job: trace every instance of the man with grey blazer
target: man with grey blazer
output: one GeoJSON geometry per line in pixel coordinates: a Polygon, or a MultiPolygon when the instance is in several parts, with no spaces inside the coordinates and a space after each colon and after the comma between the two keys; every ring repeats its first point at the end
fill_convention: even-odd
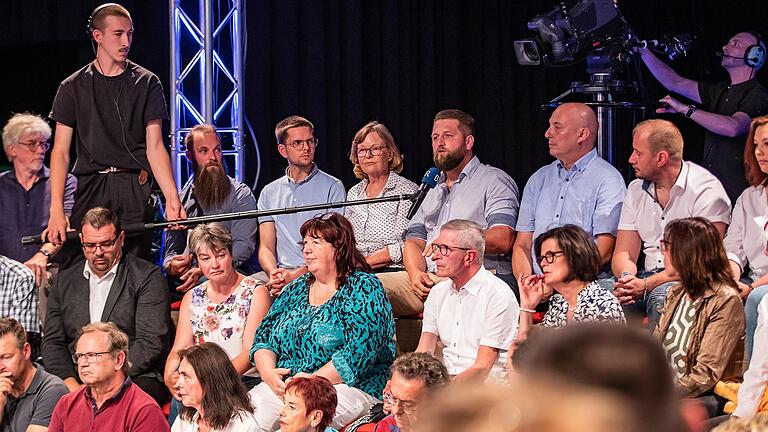
{"type": "MultiPolygon", "coordinates": [[[[60,272],[51,288],[48,300],[42,347],[45,369],[60,377],[71,392],[81,388],[76,365],[72,360],[80,328],[92,322],[112,322],[129,337],[129,378],[162,406],[170,397],[162,381],[164,363],[173,335],[173,325],[170,319],[169,294],[166,281],[159,267],[129,254],[123,255],[122,250],[125,235],[115,214],[109,209],[97,207],[88,211],[82,221],[81,239],[85,260],[60,272]]],[[[95,361],[100,361],[98,356],[94,356],[95,361]]]]}

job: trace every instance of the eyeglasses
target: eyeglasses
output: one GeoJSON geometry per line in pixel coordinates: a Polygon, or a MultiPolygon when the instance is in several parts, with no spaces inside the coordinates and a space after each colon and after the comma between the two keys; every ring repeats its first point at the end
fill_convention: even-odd
{"type": "Polygon", "coordinates": [[[42,147],[43,151],[47,151],[50,147],[50,143],[46,140],[42,140],[40,141],[35,141],[26,143],[24,142],[20,142],[17,144],[22,145],[23,145],[29,148],[30,151],[35,152],[37,152],[42,147]]]}
{"type": "Polygon", "coordinates": [[[667,240],[663,239],[661,239],[660,242],[660,249],[663,250],[667,251],[670,250],[670,247],[672,243],[667,240]]]}
{"type": "Polygon", "coordinates": [[[383,400],[388,404],[393,406],[399,405],[404,412],[409,415],[414,413],[417,407],[415,401],[404,401],[399,399],[395,397],[389,392],[385,392],[383,395],[383,400]]]}
{"type": "Polygon", "coordinates": [[[314,137],[306,140],[297,140],[284,145],[289,146],[296,150],[300,150],[304,148],[305,145],[311,149],[316,147],[318,143],[318,139],[314,137]]]}
{"type": "Polygon", "coordinates": [[[543,259],[548,264],[552,264],[555,260],[557,256],[563,255],[565,253],[562,251],[548,251],[543,255],[538,257],[538,262],[540,263],[543,259]]]}
{"type": "Polygon", "coordinates": [[[79,364],[80,360],[85,359],[87,360],[87,363],[92,364],[98,360],[99,356],[104,355],[111,354],[111,352],[107,351],[105,352],[96,352],[78,353],[74,353],[71,357],[75,364],[79,364]]]}
{"type": "Polygon", "coordinates": [[[369,156],[378,156],[382,155],[384,151],[387,147],[385,146],[377,146],[369,148],[358,148],[356,153],[359,158],[369,156]]]}
{"type": "Polygon", "coordinates": [[[95,251],[97,248],[101,248],[103,250],[108,250],[112,249],[115,245],[118,237],[115,237],[111,240],[106,241],[99,243],[81,243],[84,250],[91,252],[95,251]]]}
{"type": "Polygon", "coordinates": [[[460,247],[454,246],[449,246],[444,244],[432,243],[432,250],[433,254],[439,252],[441,255],[446,256],[456,250],[470,250],[471,248],[460,247]]]}

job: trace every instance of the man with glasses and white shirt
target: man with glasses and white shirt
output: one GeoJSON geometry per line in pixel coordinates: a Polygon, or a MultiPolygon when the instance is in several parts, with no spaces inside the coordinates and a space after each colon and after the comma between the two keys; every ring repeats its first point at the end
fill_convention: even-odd
{"type": "Polygon", "coordinates": [[[434,354],[439,339],[443,344],[443,361],[450,375],[457,380],[492,378],[500,381],[505,375],[506,351],[515,336],[519,315],[519,304],[506,283],[484,268],[485,232],[478,223],[467,220],[456,219],[443,224],[439,235],[431,244],[433,259],[435,263],[437,276],[447,278],[433,287],[425,302],[422,332],[417,351],[434,354]]]}
{"type": "MultiPolygon", "coordinates": [[[[38,286],[44,285],[48,279],[47,267],[49,263],[49,259],[59,251],[61,245],[56,246],[49,242],[42,245],[21,245],[21,237],[40,234],[47,226],[49,217],[50,196],[50,171],[44,164],[45,155],[50,145],[51,129],[47,122],[39,116],[28,113],[14,114],[3,128],[3,146],[7,157],[13,167],[0,175],[0,217],[3,222],[0,232],[0,254],[24,264],[33,272],[38,286]]],[[[77,182],[73,174],[67,174],[64,192],[64,212],[68,217],[72,210],[77,182]]],[[[28,327],[28,331],[38,331],[28,327]]]]}
{"type": "MultiPolygon", "coordinates": [[[[315,150],[319,142],[314,134],[314,126],[308,119],[298,116],[291,116],[277,123],[275,131],[278,153],[289,162],[284,176],[268,184],[262,189],[257,205],[258,211],[345,201],[346,192],[340,180],[320,170],[314,162],[315,150]]],[[[298,213],[259,217],[259,236],[258,259],[263,271],[254,275],[268,284],[272,295],[279,295],[285,285],[306,272],[302,250],[303,239],[300,234],[300,227],[307,220],[324,211],[313,212],[308,211],[298,213]]]]}
{"type": "Polygon", "coordinates": [[[170,321],[169,294],[166,282],[158,266],[122,252],[125,235],[115,214],[106,208],[97,207],[88,211],[82,221],[81,239],[85,261],[61,271],[52,286],[48,301],[42,348],[46,369],[63,379],[70,391],[75,391],[81,387],[75,366],[71,359],[80,330],[86,324],[98,322],[112,322],[130,338],[130,349],[127,356],[131,366],[127,373],[135,383],[162,405],[170,397],[162,379],[165,359],[168,353],[172,325],[170,321]]]}

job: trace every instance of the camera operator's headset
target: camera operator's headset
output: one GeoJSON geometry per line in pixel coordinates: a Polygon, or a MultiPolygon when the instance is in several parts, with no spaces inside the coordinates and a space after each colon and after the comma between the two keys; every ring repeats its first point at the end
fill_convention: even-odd
{"type": "Polygon", "coordinates": [[[756,44],[751,45],[746,48],[743,59],[746,65],[754,69],[759,69],[764,65],[766,58],[765,40],[761,34],[753,31],[747,31],[746,33],[750,34],[755,37],[757,41],[756,44]]]}

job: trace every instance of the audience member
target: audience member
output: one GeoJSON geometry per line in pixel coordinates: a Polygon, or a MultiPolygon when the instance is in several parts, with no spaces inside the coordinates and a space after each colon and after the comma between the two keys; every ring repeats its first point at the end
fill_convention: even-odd
{"type": "Polygon", "coordinates": [[[0,317],[8,317],[16,319],[27,329],[27,340],[32,348],[32,359],[37,359],[40,354],[41,342],[38,289],[35,285],[35,276],[29,268],[10,258],[0,255],[0,317]]]}
{"type": "Polygon", "coordinates": [[[450,377],[446,368],[441,362],[430,354],[417,352],[403,354],[395,360],[391,368],[391,376],[389,388],[384,391],[384,400],[391,408],[391,414],[378,422],[374,432],[410,432],[413,424],[418,420],[418,412],[424,401],[436,391],[441,389],[450,382],[450,377]]]}
{"type": "Polygon", "coordinates": [[[623,206],[615,250],[612,261],[612,269],[617,278],[614,293],[623,305],[629,306],[629,310],[639,310],[648,315],[651,332],[657,325],[668,289],[679,278],[673,271],[665,267],[664,257],[660,250],[660,243],[665,227],[674,220],[687,217],[700,216],[712,221],[722,237],[730,220],[730,201],[719,180],[707,170],[683,159],[683,138],[679,130],[670,121],[654,119],[643,121],[633,128],[633,151],[629,160],[638,178],[630,183],[626,199],[623,206]],[[644,267],[639,267],[638,259],[642,249],[645,255],[644,267]]]}
{"type": "Polygon", "coordinates": [[[296,377],[289,380],[285,388],[284,405],[280,412],[280,432],[336,432],[336,430],[330,427],[337,405],[338,400],[335,388],[328,379],[321,376],[311,376],[309,377],[296,377]]]}
{"type": "Polygon", "coordinates": [[[129,337],[112,323],[96,322],[83,327],[71,359],[77,366],[79,375],[84,387],[62,397],[54,410],[49,429],[52,432],[75,431],[115,431],[148,432],[169,431],[168,423],[157,403],[134,383],[128,375],[130,364],[128,357],[129,337]]]}
{"type": "Polygon", "coordinates": [[[435,265],[428,245],[438,236],[440,227],[447,221],[455,219],[466,219],[479,223],[486,231],[486,246],[484,264],[487,269],[499,275],[511,274],[510,257],[515,236],[514,226],[517,220],[519,197],[517,186],[510,176],[500,169],[482,164],[474,154],[475,144],[475,120],[467,113],[454,109],[449,109],[438,112],[434,118],[431,138],[434,163],[442,172],[437,186],[428,192],[423,202],[408,226],[403,254],[405,272],[379,273],[396,317],[421,313],[428,294],[434,284],[440,280],[435,274],[435,265]]]}
{"type": "Polygon", "coordinates": [[[31,350],[24,327],[14,318],[2,317],[0,321],[0,430],[8,431],[46,432],[48,428],[54,408],[60,398],[69,392],[61,379],[47,372],[38,364],[31,361],[31,350]]]}
{"type": "MultiPolygon", "coordinates": [[[[744,312],[735,282],[732,277],[719,231],[714,224],[701,217],[674,220],[667,225],[661,245],[667,267],[679,276],[680,282],[670,289],[661,318],[654,335],[662,344],[674,372],[679,393],[686,397],[698,397],[711,395],[717,381],[741,377],[741,360],[743,356],[744,312]]],[[[710,416],[716,414],[710,410],[710,416]]]]}
{"type": "Polygon", "coordinates": [[[45,367],[63,380],[71,392],[81,388],[71,357],[75,352],[75,343],[81,328],[89,323],[112,322],[123,332],[127,334],[130,341],[127,357],[131,366],[125,369],[134,383],[160,403],[167,401],[168,393],[163,383],[163,363],[168,353],[169,339],[172,332],[167,285],[160,268],[132,255],[123,254],[124,234],[117,216],[107,208],[97,207],[87,212],[82,221],[81,239],[85,260],[59,273],[52,287],[48,301],[42,349],[45,367]]]}
{"type": "Polygon", "coordinates": [[[759,432],[768,430],[768,413],[764,414],[760,414],[751,419],[732,418],[728,421],[720,425],[714,429],[712,429],[712,432],[759,432]]]}
{"type": "Polygon", "coordinates": [[[663,61],[658,59],[651,49],[640,49],[641,58],[653,75],[665,88],[694,102],[688,106],[668,95],[661,99],[663,105],[657,112],[683,114],[705,129],[703,165],[721,181],[732,202],[747,186],[744,179],[743,154],[744,136],[749,131],[750,118],[768,114],[768,90],[762,86],[756,76],[756,72],[763,66],[766,55],[765,41],[759,34],[751,32],[740,32],[733,36],[722,48],[721,65],[729,75],[729,81],[714,83],[698,82],[682,77],[663,61]]]}
{"type": "Polygon", "coordinates": [[[417,351],[434,354],[439,340],[443,345],[442,360],[450,374],[458,380],[473,379],[483,380],[487,378],[501,380],[505,372],[506,351],[515,336],[519,314],[519,305],[508,285],[483,267],[483,252],[485,248],[484,231],[479,224],[466,220],[452,220],[442,225],[438,237],[431,242],[432,256],[436,266],[436,275],[447,279],[435,285],[430,292],[425,303],[422,332],[417,351]]]}
{"type": "Polygon", "coordinates": [[[173,425],[172,432],[193,432],[207,430],[225,432],[258,431],[257,425],[253,417],[253,408],[238,373],[232,365],[228,354],[218,345],[212,342],[205,342],[182,350],[177,354],[180,360],[175,386],[183,407],[180,411],[179,418],[173,425]]]}
{"type": "MultiPolygon", "coordinates": [[[[49,180],[51,171],[44,165],[45,154],[50,145],[51,128],[45,120],[36,115],[25,113],[13,115],[3,129],[3,147],[12,169],[0,174],[0,202],[4,203],[0,209],[0,218],[3,222],[3,227],[0,231],[0,254],[23,263],[33,271],[38,286],[47,286],[49,274],[47,268],[50,258],[58,252],[61,246],[48,242],[41,245],[21,245],[21,238],[25,236],[38,235],[47,227],[51,197],[49,180]]],[[[67,217],[71,214],[77,182],[73,175],[67,173],[63,195],[63,211],[67,217]]]]}
{"type": "MultiPolygon", "coordinates": [[[[384,124],[374,121],[368,123],[357,132],[352,142],[350,160],[354,166],[354,174],[361,181],[350,189],[347,194],[347,201],[384,197],[388,196],[413,194],[417,189],[416,183],[397,175],[403,170],[403,159],[389,131],[384,124]]],[[[353,226],[358,248],[372,268],[402,267],[403,247],[404,243],[403,236],[408,224],[406,217],[411,203],[406,201],[349,206],[345,208],[345,216],[353,226]]]]}
{"type": "Polygon", "coordinates": [[[757,309],[762,299],[768,292],[768,264],[766,228],[768,228],[768,195],[765,188],[768,178],[768,115],[753,120],[745,147],[744,159],[747,179],[750,185],[738,198],[732,213],[731,224],[728,229],[724,242],[732,273],[739,289],[741,297],[745,299],[746,337],[746,351],[749,359],[752,353],[753,339],[758,318],[757,309]]]}
{"type": "Polygon", "coordinates": [[[761,411],[768,413],[768,297],[764,297],[759,304],[757,312],[757,320],[754,335],[754,348],[749,358],[749,368],[744,372],[743,381],[739,387],[737,398],[738,403],[732,415],[745,419],[750,419],[761,411]]]}
{"type": "Polygon", "coordinates": [[[263,381],[250,392],[260,430],[276,430],[285,390],[284,378],[317,375],[327,378],[335,385],[339,401],[332,425],[338,428],[366,413],[383,390],[394,354],[394,326],[391,309],[379,280],[370,273],[370,267],[357,249],[351,224],[338,213],[328,213],[309,220],[302,225],[300,232],[304,239],[303,252],[308,272],[290,284],[276,300],[257,330],[250,353],[263,381]]]}
{"type": "Polygon", "coordinates": [[[598,248],[601,268],[609,263],[613,252],[621,208],[626,192],[624,181],[620,173],[608,162],[599,157],[595,148],[598,129],[597,117],[591,108],[581,103],[567,103],[560,106],[552,113],[545,136],[548,141],[550,154],[558,159],[543,167],[531,176],[525,187],[516,228],[517,232],[512,259],[514,275],[541,273],[541,269],[533,258],[533,240],[549,229],[568,224],[579,226],[594,238],[598,248]]]}
{"type": "MultiPolygon", "coordinates": [[[[275,131],[278,153],[289,162],[284,176],[266,185],[261,192],[258,201],[258,210],[262,211],[283,208],[345,201],[345,190],[343,184],[337,179],[318,169],[317,165],[313,162],[318,141],[314,134],[314,126],[308,119],[298,116],[291,116],[277,123],[275,131]]],[[[316,214],[309,211],[273,216],[264,216],[259,218],[259,236],[258,259],[264,272],[257,276],[268,282],[273,295],[279,295],[283,287],[307,271],[303,261],[301,244],[303,239],[298,235],[301,225],[316,214]]]]}
{"type": "MultiPolygon", "coordinates": [[[[154,222],[156,199],[151,192],[155,180],[165,199],[165,215],[168,220],[182,219],[187,215],[181,205],[172,173],[170,159],[163,141],[162,120],[168,118],[161,81],[155,74],[127,59],[134,32],[133,24],[129,11],[117,3],[105,3],[92,11],[87,29],[95,51],[95,59],[62,81],[57,91],[49,117],[56,122],[54,145],[51,155],[50,190],[50,215],[45,234],[48,240],[57,245],[64,242],[67,228],[80,229],[79,223],[91,208],[98,206],[114,209],[125,225],[154,222]],[[74,140],[77,157],[71,169],[78,182],[71,218],[65,214],[65,175],[70,166],[70,149],[74,140]]],[[[126,239],[125,252],[151,260],[153,232],[148,231],[130,236],[126,239]]],[[[68,261],[80,256],[80,252],[72,244],[68,261]]]]}
{"type": "Polygon", "coordinates": [[[589,323],[567,327],[560,331],[529,337],[527,351],[516,350],[515,357],[517,371],[530,382],[536,383],[542,376],[565,383],[582,386],[586,389],[606,391],[623,400],[623,405],[629,409],[627,423],[637,425],[637,431],[675,432],[684,431],[680,400],[672,381],[672,371],[662,348],[647,332],[618,325],[607,325],[599,323],[589,323]]]}
{"type": "MultiPolygon", "coordinates": [[[[186,156],[194,171],[194,177],[181,189],[180,198],[188,217],[194,217],[256,210],[256,201],[250,188],[238,180],[227,175],[223,165],[220,138],[214,126],[207,124],[201,124],[192,128],[185,138],[186,156]]],[[[180,292],[185,292],[196,285],[202,275],[200,267],[194,262],[187,243],[187,233],[182,230],[170,230],[166,232],[164,259],[164,268],[169,276],[180,279],[182,283],[175,289],[180,292]]],[[[231,252],[234,265],[242,273],[248,275],[254,273],[252,258],[256,250],[256,237],[259,223],[254,219],[241,219],[221,222],[224,228],[231,233],[233,243],[231,252]]]]}
{"type": "Polygon", "coordinates": [[[647,432],[629,421],[630,415],[629,408],[623,405],[623,400],[611,393],[562,382],[557,380],[545,381],[540,378],[537,382],[518,380],[509,388],[496,385],[463,382],[452,385],[436,395],[425,408],[413,428],[412,432],[465,432],[469,431],[500,432],[647,432]]]}
{"type": "MultiPolygon", "coordinates": [[[[508,350],[513,353],[515,343],[525,340],[533,322],[532,315],[536,306],[549,294],[554,293],[550,300],[550,305],[540,325],[547,327],[559,328],[570,324],[590,322],[626,322],[620,305],[614,296],[595,281],[599,272],[600,260],[598,249],[592,237],[582,229],[574,225],[552,228],[535,239],[534,250],[542,270],[540,275],[521,275],[519,282],[521,301],[519,326],[517,340],[508,350]]],[[[512,366],[509,360],[506,365],[512,366]]]]}
{"type": "Polygon", "coordinates": [[[179,352],[192,346],[207,342],[215,343],[225,350],[235,369],[249,389],[258,383],[258,373],[249,360],[249,352],[257,327],[268,311],[272,301],[267,289],[261,282],[236,272],[232,255],[233,239],[223,226],[217,223],[197,225],[190,234],[189,245],[207,280],[185,294],[180,308],[178,325],[173,346],[165,365],[165,383],[172,392],[177,380],[177,369],[181,360],[179,352]]]}

